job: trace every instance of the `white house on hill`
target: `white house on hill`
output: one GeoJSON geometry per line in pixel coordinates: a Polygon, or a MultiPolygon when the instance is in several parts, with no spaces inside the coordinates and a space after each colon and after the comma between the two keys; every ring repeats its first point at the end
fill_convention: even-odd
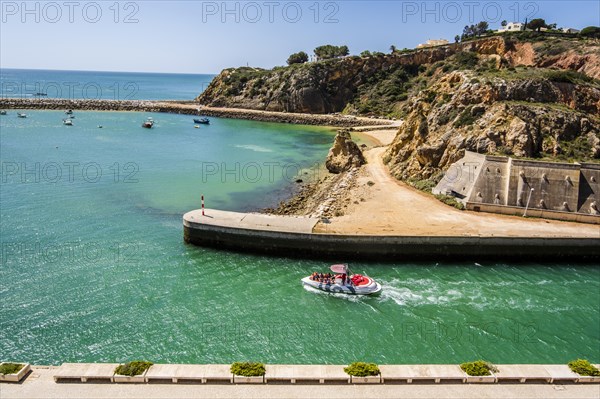
{"type": "Polygon", "coordinates": [[[439,46],[445,45],[449,44],[449,41],[444,39],[439,39],[435,40],[429,39],[431,40],[427,40],[426,43],[417,45],[417,48],[425,48],[439,46]]]}
{"type": "Polygon", "coordinates": [[[515,22],[511,22],[506,25],[507,26],[502,27],[497,31],[500,32],[506,32],[523,31],[524,29],[524,25],[523,23],[515,22]]]}

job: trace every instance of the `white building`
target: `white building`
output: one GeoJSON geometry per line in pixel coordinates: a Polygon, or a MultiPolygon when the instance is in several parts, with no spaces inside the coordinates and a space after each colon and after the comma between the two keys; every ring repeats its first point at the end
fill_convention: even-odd
{"type": "Polygon", "coordinates": [[[444,39],[431,39],[426,41],[426,43],[417,45],[417,48],[423,48],[439,46],[445,45],[449,44],[449,41],[444,39]]]}
{"type": "Polygon", "coordinates": [[[524,25],[523,23],[515,22],[511,22],[506,25],[507,26],[502,27],[497,31],[500,32],[508,32],[523,31],[524,29],[524,25]]]}
{"type": "Polygon", "coordinates": [[[563,33],[576,34],[580,32],[580,30],[573,28],[562,28],[563,33]]]}

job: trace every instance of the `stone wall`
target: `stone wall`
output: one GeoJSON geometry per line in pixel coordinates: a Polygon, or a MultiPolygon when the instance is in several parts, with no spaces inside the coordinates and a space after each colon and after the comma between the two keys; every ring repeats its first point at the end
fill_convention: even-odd
{"type": "MultiPolygon", "coordinates": [[[[548,217],[553,212],[552,219],[575,220],[568,213],[575,213],[594,216],[600,220],[600,164],[558,163],[514,159],[503,157],[481,155],[466,151],[464,157],[451,166],[442,180],[434,189],[432,193],[452,195],[465,204],[470,204],[469,209],[477,208],[483,211],[512,214],[524,213],[525,209],[541,211],[534,213],[540,217],[548,217]],[[506,212],[499,210],[502,206],[512,208],[506,212]],[[478,204],[491,206],[477,206],[478,204]]],[[[594,223],[595,218],[583,218],[581,221],[594,223]]],[[[527,212],[533,217],[533,213],[527,212]]]]}

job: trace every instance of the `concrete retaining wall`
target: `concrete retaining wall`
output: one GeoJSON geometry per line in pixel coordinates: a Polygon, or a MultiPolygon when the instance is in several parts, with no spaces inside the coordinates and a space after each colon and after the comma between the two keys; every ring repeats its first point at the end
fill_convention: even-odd
{"type": "MultiPolygon", "coordinates": [[[[564,212],[540,209],[532,208],[527,208],[527,216],[541,218],[558,220],[575,222],[593,224],[600,224],[600,218],[599,216],[576,213],[564,212]]],[[[511,215],[522,216],[526,210],[522,207],[508,206],[469,202],[465,205],[467,210],[494,213],[506,215],[511,215]]]]}
{"type": "Polygon", "coordinates": [[[360,259],[384,261],[402,259],[450,259],[455,260],[459,258],[481,259],[488,258],[508,258],[522,260],[537,258],[558,258],[591,260],[600,259],[600,238],[534,238],[512,237],[484,237],[388,236],[316,234],[272,231],[195,223],[184,219],[184,242],[202,246],[290,256],[312,257],[322,259],[360,259]]]}

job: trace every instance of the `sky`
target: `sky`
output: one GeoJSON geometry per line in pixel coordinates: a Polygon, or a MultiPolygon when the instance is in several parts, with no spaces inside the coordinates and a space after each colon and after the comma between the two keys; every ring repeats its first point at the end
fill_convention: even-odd
{"type": "Polygon", "coordinates": [[[266,68],[284,64],[291,53],[302,51],[312,54],[314,48],[322,44],[347,45],[353,55],[365,50],[387,52],[391,46],[412,48],[428,39],[444,38],[453,42],[454,35],[461,33],[464,26],[487,20],[492,28],[498,28],[502,20],[522,22],[526,19],[542,18],[561,27],[581,28],[592,25],[600,26],[600,0],[528,1],[505,0],[489,1],[383,1],[353,0],[331,1],[303,0],[211,1],[103,1],[99,0],[13,1],[0,0],[0,68],[9,68],[216,74],[225,68],[245,65],[266,68]]]}

